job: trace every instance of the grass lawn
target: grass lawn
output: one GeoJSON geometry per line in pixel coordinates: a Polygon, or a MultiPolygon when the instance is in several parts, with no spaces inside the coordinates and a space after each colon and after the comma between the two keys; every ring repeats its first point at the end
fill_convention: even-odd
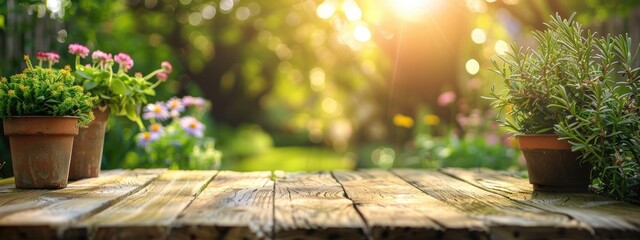
{"type": "Polygon", "coordinates": [[[356,164],[354,159],[349,158],[342,154],[327,149],[310,147],[279,147],[274,148],[263,154],[245,159],[235,165],[233,170],[242,171],[264,171],[273,170],[298,171],[338,170],[336,169],[350,170],[354,169],[356,164]]]}

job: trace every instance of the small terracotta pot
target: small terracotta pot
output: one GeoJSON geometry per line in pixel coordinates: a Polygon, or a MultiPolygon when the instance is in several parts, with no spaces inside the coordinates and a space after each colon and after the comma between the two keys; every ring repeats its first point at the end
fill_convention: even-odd
{"type": "Polygon", "coordinates": [[[69,180],[76,180],[85,178],[98,177],[99,175],[101,164],[101,160],[104,143],[105,131],[109,113],[109,109],[108,108],[102,111],[98,108],[94,108],[93,111],[95,118],[88,127],[80,127],[78,135],[74,139],[73,145],[74,145],[71,159],[69,175],[69,180]]]}
{"type": "Polygon", "coordinates": [[[571,146],[567,140],[558,140],[559,135],[553,134],[538,134],[534,135],[517,135],[519,147],[523,152],[527,165],[529,176],[529,180],[535,190],[545,192],[587,192],[589,188],[591,165],[587,163],[581,163],[579,159],[579,153],[571,152],[571,146]]]}
{"type": "Polygon", "coordinates": [[[16,188],[37,189],[55,189],[67,187],[69,167],[74,136],[78,134],[78,117],[23,116],[7,118],[3,120],[4,132],[9,138],[16,188]]]}

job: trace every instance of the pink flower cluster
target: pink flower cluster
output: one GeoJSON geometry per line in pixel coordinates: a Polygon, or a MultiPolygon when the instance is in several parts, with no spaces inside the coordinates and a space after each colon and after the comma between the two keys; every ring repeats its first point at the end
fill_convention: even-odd
{"type": "Polygon", "coordinates": [[[93,58],[94,62],[98,62],[102,65],[106,64],[108,61],[112,59],[112,54],[108,53],[105,53],[99,50],[95,50],[92,55],[92,60],[93,58]]]}
{"type": "Polygon", "coordinates": [[[134,63],[134,62],[130,56],[124,53],[118,53],[114,58],[115,62],[117,62],[120,66],[121,70],[122,68],[124,72],[127,72],[133,67],[134,63]]]}
{"type": "Polygon", "coordinates": [[[55,63],[56,63],[59,61],[60,57],[57,53],[51,52],[39,52],[36,54],[36,58],[41,61],[46,61],[50,63],[50,64],[55,63]]]}
{"type": "Polygon", "coordinates": [[[70,44],[68,47],[69,53],[76,55],[78,55],[83,58],[87,57],[90,51],[87,47],[79,44],[70,44]]]}

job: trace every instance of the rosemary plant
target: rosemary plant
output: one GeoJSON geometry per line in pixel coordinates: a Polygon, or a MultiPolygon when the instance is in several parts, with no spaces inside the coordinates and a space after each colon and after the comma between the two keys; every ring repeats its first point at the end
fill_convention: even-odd
{"type": "Polygon", "coordinates": [[[492,88],[489,99],[493,100],[492,105],[505,115],[502,125],[517,133],[529,134],[540,133],[558,133],[561,139],[568,139],[572,146],[572,150],[581,153],[581,160],[592,164],[593,168],[591,174],[595,190],[602,194],[629,201],[640,200],[640,108],[638,104],[640,100],[640,68],[636,68],[638,48],[633,51],[630,37],[620,36],[597,37],[589,30],[583,30],[581,24],[573,20],[574,14],[568,19],[562,19],[558,14],[546,24],[549,29],[533,32],[538,46],[534,49],[523,49],[515,44],[511,45],[512,52],[500,57],[502,64],[494,60],[495,71],[504,79],[501,89],[492,88]]]}

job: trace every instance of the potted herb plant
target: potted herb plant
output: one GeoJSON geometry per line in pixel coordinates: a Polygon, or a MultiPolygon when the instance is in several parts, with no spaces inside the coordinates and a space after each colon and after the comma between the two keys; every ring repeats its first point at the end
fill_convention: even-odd
{"type": "Polygon", "coordinates": [[[70,44],[68,48],[70,53],[75,55],[75,75],[76,83],[84,87],[86,91],[100,98],[97,105],[94,109],[95,119],[87,128],[80,128],[79,133],[74,142],[74,149],[69,177],[71,180],[99,176],[107,120],[110,112],[120,116],[125,116],[138,124],[140,128],[144,129],[139,113],[139,108],[147,102],[146,97],[155,95],[154,88],[167,79],[168,74],[173,70],[169,62],[162,62],[160,68],[144,76],[138,72],[131,77],[128,73],[135,63],[130,56],[124,53],[114,55],[97,50],[91,54],[92,64],[83,65],[80,59],[89,56],[90,49],[80,44],[70,44]],[[156,83],[152,83],[153,77],[157,77],[156,83]],[[116,63],[118,68],[115,72],[116,63]]]}
{"type": "MultiPolygon", "coordinates": [[[[513,52],[501,58],[505,64],[502,68],[495,62],[496,70],[504,79],[504,91],[493,90],[491,96],[494,106],[507,111],[504,125],[521,134],[543,133],[552,134],[550,138],[559,140],[563,146],[548,146],[557,149],[571,149],[562,151],[527,147],[528,137],[518,135],[519,144],[526,158],[531,182],[536,190],[586,190],[586,185],[592,182],[595,190],[603,194],[626,200],[640,200],[640,108],[637,103],[640,99],[640,68],[634,67],[639,47],[634,51],[631,46],[631,39],[620,35],[615,37],[608,36],[599,38],[589,31],[584,31],[579,23],[573,21],[573,16],[565,20],[557,16],[547,24],[549,30],[533,33],[539,46],[531,50],[521,50],[516,45],[512,46],[513,52]],[[554,155],[564,155],[577,158],[583,164],[577,166],[580,171],[569,170],[568,165],[559,165],[561,161],[554,155]],[[588,179],[580,185],[566,185],[574,179],[588,179]],[[538,161],[549,167],[542,173],[535,171],[542,167],[536,165],[538,161]],[[560,181],[550,186],[549,179],[560,181]],[[536,154],[541,154],[537,159],[530,158],[536,154]],[[549,173],[558,169],[558,173],[549,173]]],[[[551,145],[551,141],[546,141],[545,145],[551,145]]]]}
{"type": "Polygon", "coordinates": [[[52,68],[53,63],[58,62],[59,56],[54,53],[38,53],[39,66],[33,66],[28,56],[25,56],[26,68],[22,73],[13,75],[8,79],[0,78],[0,115],[3,119],[4,132],[9,138],[16,188],[63,188],[67,185],[70,160],[74,137],[78,132],[78,124],[85,125],[90,121],[93,116],[91,110],[98,98],[84,92],[82,87],[74,84],[74,79],[69,68],[59,69],[52,68]],[[42,68],[43,61],[48,62],[48,68],[42,68]]]}
{"type": "Polygon", "coordinates": [[[555,126],[564,120],[571,117],[571,112],[563,108],[553,106],[561,104],[558,96],[570,92],[572,97],[567,101],[577,104],[588,100],[586,95],[579,91],[573,92],[574,85],[592,75],[595,68],[595,62],[598,58],[593,52],[592,47],[595,41],[591,32],[584,33],[580,24],[572,20],[573,16],[566,20],[557,15],[546,24],[548,29],[541,31],[534,31],[533,36],[537,44],[534,48],[523,48],[515,44],[511,44],[511,52],[499,56],[500,62],[493,60],[495,71],[504,81],[500,88],[492,87],[489,99],[494,100],[492,105],[506,115],[500,123],[516,133],[519,146],[525,157],[530,181],[536,191],[563,191],[576,192],[587,191],[590,183],[589,172],[591,168],[590,163],[579,160],[579,154],[573,151],[570,142],[556,131],[555,126]]]}

